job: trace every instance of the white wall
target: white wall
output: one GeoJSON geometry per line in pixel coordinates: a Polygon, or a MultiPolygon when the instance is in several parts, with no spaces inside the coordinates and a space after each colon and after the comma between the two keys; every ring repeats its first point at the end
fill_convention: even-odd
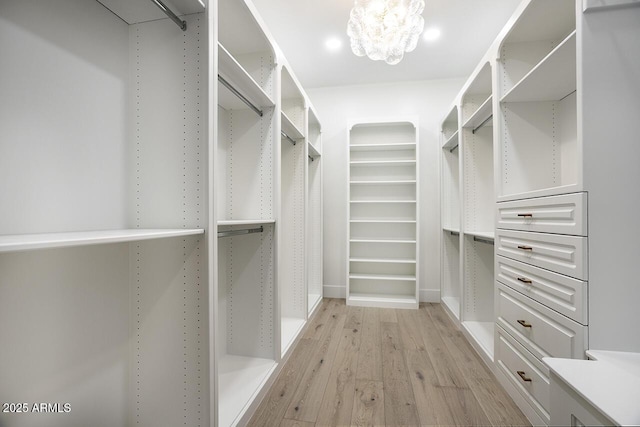
{"type": "Polygon", "coordinates": [[[420,123],[419,135],[420,153],[420,240],[420,299],[424,301],[439,301],[440,279],[440,250],[439,153],[439,124],[464,82],[463,78],[386,84],[320,88],[306,90],[319,115],[322,125],[322,141],[324,193],[324,293],[326,297],[346,297],[346,273],[347,195],[347,169],[346,146],[348,140],[347,123],[350,119],[394,118],[418,115],[420,123]]]}

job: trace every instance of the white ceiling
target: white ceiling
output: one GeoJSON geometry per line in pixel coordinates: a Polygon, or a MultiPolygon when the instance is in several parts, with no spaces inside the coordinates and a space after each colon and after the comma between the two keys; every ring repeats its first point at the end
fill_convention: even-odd
{"type": "Polygon", "coordinates": [[[521,0],[427,0],[424,12],[425,28],[436,27],[441,30],[442,36],[435,42],[428,42],[421,38],[417,48],[413,52],[407,53],[398,65],[389,65],[381,61],[373,61],[365,57],[357,57],[352,53],[346,31],[350,11],[353,6],[353,0],[252,0],[295,72],[302,85],[306,88],[433,79],[468,77],[514,11],[521,0]],[[331,54],[324,46],[325,40],[331,36],[340,38],[343,43],[340,51],[331,54]]]}

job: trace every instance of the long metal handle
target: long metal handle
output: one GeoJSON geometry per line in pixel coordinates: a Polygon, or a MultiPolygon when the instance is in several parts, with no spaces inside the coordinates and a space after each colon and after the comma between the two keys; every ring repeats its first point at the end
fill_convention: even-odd
{"type": "Polygon", "coordinates": [[[256,233],[260,233],[264,230],[263,226],[260,226],[260,227],[248,229],[231,230],[225,231],[220,231],[216,234],[218,238],[240,235],[256,233]]]}
{"type": "Polygon", "coordinates": [[[521,213],[516,215],[519,217],[525,217],[532,218],[533,216],[533,214],[529,213],[521,213]]]}
{"type": "Polygon", "coordinates": [[[186,21],[182,20],[176,16],[174,12],[169,9],[161,0],[150,0],[156,5],[174,22],[184,31],[186,31],[187,27],[187,25],[186,21]]]}
{"type": "Polygon", "coordinates": [[[221,83],[242,101],[261,117],[263,116],[263,111],[257,107],[243,95],[234,87],[222,77],[223,76],[218,75],[218,81],[221,83]]]}
{"type": "Polygon", "coordinates": [[[530,284],[533,282],[529,279],[521,277],[518,277],[517,280],[523,283],[530,284]]]}
{"type": "Polygon", "coordinates": [[[524,327],[527,328],[531,328],[532,326],[532,325],[528,323],[524,320],[517,320],[517,324],[518,323],[524,327]]]}
{"type": "Polygon", "coordinates": [[[523,381],[527,382],[531,382],[532,381],[531,378],[526,377],[526,375],[524,371],[517,371],[517,373],[523,381]]]}
{"type": "Polygon", "coordinates": [[[533,250],[533,248],[529,246],[518,245],[517,248],[522,250],[531,251],[533,250]]]}
{"type": "Polygon", "coordinates": [[[288,140],[289,141],[295,146],[296,145],[296,141],[288,135],[283,131],[281,131],[281,136],[288,140]]]}

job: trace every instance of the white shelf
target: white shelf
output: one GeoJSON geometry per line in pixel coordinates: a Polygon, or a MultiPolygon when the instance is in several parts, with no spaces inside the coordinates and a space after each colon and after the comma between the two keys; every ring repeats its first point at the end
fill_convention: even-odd
{"type": "Polygon", "coordinates": [[[495,232],[491,231],[484,231],[486,232],[478,231],[465,231],[464,234],[469,236],[473,236],[485,239],[491,240],[495,240],[495,232]]]}
{"type": "Polygon", "coordinates": [[[283,111],[281,114],[281,125],[282,131],[291,138],[295,140],[302,139],[304,138],[304,134],[289,118],[283,111]]]}
{"type": "Polygon", "coordinates": [[[494,348],[494,322],[464,321],[462,324],[470,335],[482,349],[491,360],[493,360],[494,348]]]}
{"type": "Polygon", "coordinates": [[[305,325],[305,318],[283,317],[281,321],[281,351],[283,356],[286,353],[291,345],[295,340],[299,333],[305,325]]]}
{"type": "Polygon", "coordinates": [[[386,220],[350,220],[350,223],[390,223],[388,224],[397,223],[411,223],[415,224],[417,222],[414,220],[394,220],[388,219],[386,220]]]}
{"type": "Polygon", "coordinates": [[[413,142],[414,143],[404,143],[382,144],[358,144],[350,145],[350,151],[385,151],[402,150],[406,150],[415,149],[417,143],[413,142]]]}
{"type": "Polygon", "coordinates": [[[500,102],[554,101],[560,100],[576,90],[576,32],[574,31],[525,76],[502,98],[500,102]]]}
{"type": "Polygon", "coordinates": [[[416,180],[386,180],[382,181],[351,181],[350,184],[353,185],[395,185],[406,184],[410,185],[412,184],[416,184],[416,180]]]}
{"type": "Polygon", "coordinates": [[[394,239],[351,239],[350,242],[353,243],[390,243],[397,244],[395,243],[406,244],[415,244],[416,240],[394,239]]]}
{"type": "Polygon", "coordinates": [[[443,144],[442,148],[451,150],[459,144],[459,131],[456,130],[454,134],[443,144]]]}
{"type": "Polygon", "coordinates": [[[357,274],[349,274],[349,279],[373,280],[383,280],[404,281],[415,281],[416,277],[412,275],[395,275],[373,274],[357,274]]]}
{"type": "Polygon", "coordinates": [[[204,234],[204,229],[120,229],[118,230],[107,230],[74,232],[16,235],[6,235],[0,236],[0,253],[56,248],[129,242],[165,238],[204,234]]]}
{"type": "MultiPolygon", "coordinates": [[[[218,42],[219,62],[219,74],[239,92],[257,107],[273,107],[275,104],[271,98],[249,74],[222,45],[218,42]]],[[[249,107],[234,94],[221,84],[219,84],[220,89],[219,94],[218,104],[224,108],[229,110],[240,109],[246,109],[249,107]]]]}
{"type": "Polygon", "coordinates": [[[376,204],[414,204],[418,202],[415,200],[351,200],[350,203],[376,204]]]}
{"type": "Polygon", "coordinates": [[[408,296],[393,294],[356,293],[352,292],[347,299],[348,305],[363,306],[390,307],[388,308],[415,308],[418,303],[414,295],[408,296]]]}
{"type": "Polygon", "coordinates": [[[252,401],[256,394],[267,379],[270,373],[276,366],[276,362],[271,359],[256,358],[230,355],[223,355],[218,360],[218,406],[219,410],[218,426],[231,426],[246,411],[248,404],[252,401]]]}
{"type": "Polygon", "coordinates": [[[321,157],[321,152],[310,142],[308,142],[309,154],[314,159],[318,157],[321,157]]]}
{"type": "Polygon", "coordinates": [[[371,258],[350,258],[350,262],[374,263],[384,263],[407,264],[416,264],[416,259],[391,259],[385,258],[387,259],[371,258]]]}
{"type": "Polygon", "coordinates": [[[441,299],[443,304],[445,305],[448,310],[452,313],[455,318],[459,320],[460,318],[460,298],[456,297],[447,296],[443,296],[441,299]]]}
{"type": "Polygon", "coordinates": [[[464,128],[470,128],[474,129],[487,121],[492,115],[492,96],[490,95],[481,105],[469,118],[463,125],[464,128]]]}
{"type": "Polygon", "coordinates": [[[218,226],[224,226],[245,225],[251,225],[270,224],[274,224],[276,220],[272,219],[248,219],[246,220],[221,220],[217,222],[218,226]]]}
{"type": "Polygon", "coordinates": [[[391,165],[395,166],[412,165],[416,165],[416,160],[379,160],[375,161],[350,161],[351,166],[378,166],[391,165]]]}
{"type": "MultiPolygon", "coordinates": [[[[100,0],[100,3],[129,24],[133,24],[143,22],[162,19],[168,19],[166,15],[155,5],[151,2],[147,1],[117,0],[100,0]]],[[[178,17],[189,14],[204,12],[205,6],[201,0],[172,0],[167,5],[178,17]]]]}

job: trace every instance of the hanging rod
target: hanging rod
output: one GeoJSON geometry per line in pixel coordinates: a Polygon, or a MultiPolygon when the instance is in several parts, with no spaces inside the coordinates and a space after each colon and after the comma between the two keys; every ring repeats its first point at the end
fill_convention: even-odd
{"type": "Polygon", "coordinates": [[[314,159],[311,155],[308,155],[308,157],[313,163],[314,159]]]}
{"type": "Polygon", "coordinates": [[[296,145],[296,141],[289,136],[283,131],[281,131],[281,135],[288,140],[295,146],[296,145]]]}
{"type": "Polygon", "coordinates": [[[257,228],[245,229],[233,230],[223,231],[219,231],[217,234],[218,238],[240,235],[242,235],[256,233],[260,233],[264,230],[263,226],[261,226],[257,228]]]}
{"type": "Polygon", "coordinates": [[[457,144],[449,150],[450,152],[451,153],[458,148],[459,145],[457,144]]]}
{"type": "Polygon", "coordinates": [[[264,112],[257,107],[243,95],[234,87],[222,77],[223,76],[218,75],[218,81],[224,85],[228,89],[262,118],[264,112]]]}
{"type": "Polygon", "coordinates": [[[488,244],[493,245],[494,245],[494,241],[487,239],[482,238],[480,237],[474,236],[474,241],[488,244]]]}
{"type": "Polygon", "coordinates": [[[476,134],[474,133],[481,128],[488,122],[493,118],[493,115],[491,115],[476,127],[473,129],[472,130],[472,134],[476,134]]]}
{"type": "Polygon", "coordinates": [[[573,91],[569,93],[559,100],[557,101],[559,102],[563,100],[574,93],[578,92],[576,91],[578,90],[573,90],[573,91]]]}
{"type": "Polygon", "coordinates": [[[183,30],[181,31],[186,31],[187,27],[187,25],[186,21],[182,20],[176,16],[174,12],[169,9],[161,0],[150,0],[154,3],[174,22],[183,30]]]}
{"type": "Polygon", "coordinates": [[[459,236],[459,232],[453,231],[449,231],[450,235],[453,236],[459,236]]]}

